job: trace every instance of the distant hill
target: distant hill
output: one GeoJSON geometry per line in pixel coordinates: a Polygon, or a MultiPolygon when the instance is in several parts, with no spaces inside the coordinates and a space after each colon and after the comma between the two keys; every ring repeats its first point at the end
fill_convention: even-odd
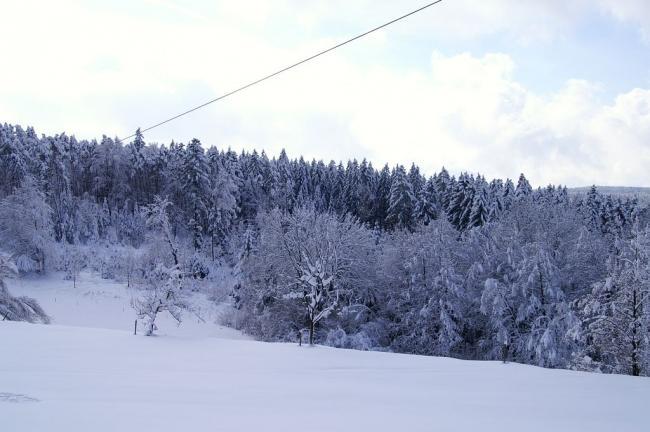
{"type": "MultiPolygon", "coordinates": [[[[626,198],[638,197],[639,201],[650,205],[650,187],[633,187],[611,186],[596,186],[598,191],[603,194],[626,198]]],[[[569,193],[576,194],[582,194],[588,192],[591,186],[584,187],[568,188],[569,193]]]]}

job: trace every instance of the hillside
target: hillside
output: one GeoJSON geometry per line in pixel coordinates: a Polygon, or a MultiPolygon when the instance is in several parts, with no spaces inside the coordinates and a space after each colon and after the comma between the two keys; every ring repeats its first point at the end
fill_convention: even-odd
{"type": "MultiPolygon", "coordinates": [[[[276,158],[253,150],[240,153],[196,140],[158,145],[137,134],[130,143],[108,138],[98,141],[76,140],[73,135],[39,136],[34,129],[0,124],[0,141],[6,143],[0,157],[0,253],[8,254],[22,273],[60,271],[72,275],[84,268],[115,280],[139,279],[135,283],[167,290],[165,308],[173,314],[184,309],[174,292],[199,289],[231,279],[227,289],[237,307],[230,322],[257,340],[292,342],[298,329],[306,329],[317,343],[329,346],[479,360],[499,360],[505,343],[513,361],[537,366],[650,376],[650,346],[645,337],[650,310],[639,314],[631,310],[647,275],[634,270],[650,259],[650,210],[635,199],[614,199],[597,191],[572,198],[564,186],[534,188],[523,173],[513,179],[490,179],[478,173],[440,171],[426,174],[416,164],[375,167],[367,160],[330,161],[290,156],[282,150],[276,158]],[[607,287],[616,286],[615,292],[600,298],[607,287]]],[[[144,313],[160,300],[153,297],[139,308],[144,313]]]]}
{"type": "MultiPolygon", "coordinates": [[[[0,360],[0,415],[4,431],[115,431],[148,430],[164,431],[195,430],[234,431],[342,431],[346,430],[473,431],[646,431],[648,426],[647,403],[650,393],[650,379],[546,369],[510,363],[466,361],[443,358],[345,350],[317,346],[313,348],[239,340],[240,335],[206,320],[189,319],[178,329],[168,321],[160,321],[160,337],[133,336],[130,326],[133,318],[128,303],[131,293],[120,285],[85,275],[76,289],[60,278],[11,281],[12,292],[36,296],[55,319],[51,326],[0,321],[0,338],[3,342],[0,360]]],[[[213,317],[217,315],[199,295],[194,302],[204,305],[204,316],[213,317]]]]}
{"type": "MultiPolygon", "coordinates": [[[[640,203],[650,204],[650,187],[628,187],[606,186],[597,186],[597,190],[601,193],[606,195],[610,195],[622,198],[638,198],[640,203]]],[[[569,193],[576,194],[585,194],[590,190],[591,186],[585,187],[577,187],[568,189],[569,193]]]]}

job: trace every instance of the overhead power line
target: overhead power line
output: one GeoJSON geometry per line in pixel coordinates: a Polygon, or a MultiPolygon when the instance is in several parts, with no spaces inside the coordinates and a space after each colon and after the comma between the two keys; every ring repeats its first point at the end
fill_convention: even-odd
{"type": "MultiPolygon", "coordinates": [[[[206,102],[160,122],[142,129],[141,132],[145,132],[153,129],[177,119],[200,109],[215,102],[219,101],[248,88],[261,83],[280,74],[319,57],[334,50],[366,36],[413,15],[433,6],[444,0],[436,0],[408,13],[383,24],[324,50],[284,68],[263,77],[206,102]]],[[[122,142],[135,136],[135,133],[121,139],[122,142]]]]}

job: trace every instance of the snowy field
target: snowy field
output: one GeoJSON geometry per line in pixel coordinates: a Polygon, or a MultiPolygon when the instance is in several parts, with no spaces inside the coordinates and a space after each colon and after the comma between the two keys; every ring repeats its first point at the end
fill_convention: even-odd
{"type": "MultiPolygon", "coordinates": [[[[63,274],[54,274],[45,279],[33,276],[19,279],[7,280],[10,291],[15,296],[29,296],[36,299],[52,319],[53,324],[80,327],[86,327],[132,331],[136,315],[130,304],[131,298],[136,297],[142,292],[135,289],[130,289],[124,284],[102,279],[94,274],[83,272],[78,279],[76,289],[71,281],[63,279],[63,274]]],[[[167,313],[161,314],[157,322],[161,335],[192,337],[216,337],[241,339],[246,337],[235,330],[216,324],[225,305],[218,307],[201,294],[195,294],[189,299],[196,314],[185,314],[181,327],[167,313]]]]}
{"type": "Polygon", "coordinates": [[[133,313],[128,305],[132,292],[122,286],[85,275],[77,288],[57,278],[11,281],[10,288],[14,294],[35,296],[54,319],[52,325],[0,322],[0,430],[13,432],[28,431],[290,431],[639,431],[650,431],[650,379],[574,372],[495,362],[474,362],[437,358],[255,342],[213,323],[218,311],[199,295],[195,300],[204,320],[189,317],[179,329],[169,320],[160,321],[160,337],[132,336],[133,313]]]}

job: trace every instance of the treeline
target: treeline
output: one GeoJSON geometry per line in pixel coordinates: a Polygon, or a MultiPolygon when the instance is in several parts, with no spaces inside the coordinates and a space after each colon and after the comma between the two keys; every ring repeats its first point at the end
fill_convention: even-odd
{"type": "MultiPolygon", "coordinates": [[[[12,254],[20,269],[45,271],[50,245],[121,245],[142,251],[157,245],[145,211],[159,197],[165,197],[170,238],[179,244],[177,267],[194,278],[209,278],[208,263],[232,266],[238,281],[232,293],[235,307],[231,323],[265,340],[293,340],[303,328],[315,341],[336,346],[482,359],[499,358],[507,345],[510,359],[529,364],[648,375],[650,324],[650,287],[648,211],[635,201],[601,194],[594,187],[585,195],[570,197],[565,187],[533,188],[522,174],[515,183],[464,173],[455,178],[445,170],[426,178],[416,166],[376,169],[367,161],[340,163],[289,159],[284,152],[271,160],[264,154],[205,149],[197,139],[186,144],[147,145],[140,133],[128,145],[105,136],[101,141],[79,141],[70,135],[37,136],[33,129],[4,124],[0,130],[0,248],[12,254]]],[[[149,253],[149,260],[168,259],[149,253]]]]}

